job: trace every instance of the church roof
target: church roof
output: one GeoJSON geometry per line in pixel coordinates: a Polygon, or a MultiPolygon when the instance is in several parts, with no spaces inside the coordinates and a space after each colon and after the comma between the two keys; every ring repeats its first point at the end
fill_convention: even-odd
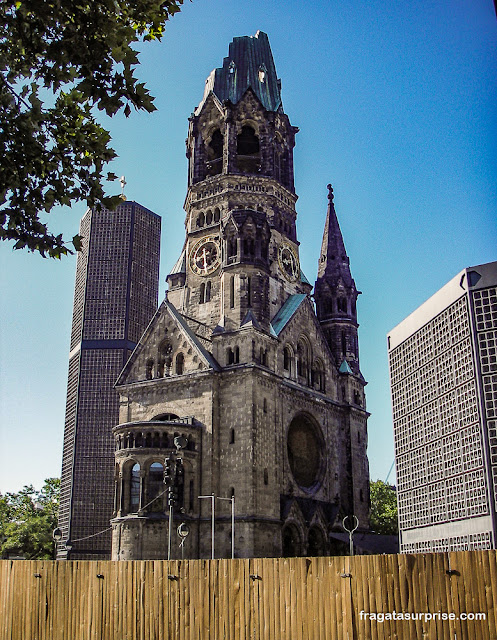
{"type": "Polygon", "coordinates": [[[310,285],[310,283],[301,269],[300,270],[300,279],[302,283],[310,285]]]}
{"type": "Polygon", "coordinates": [[[346,360],[343,360],[343,361],[339,368],[339,372],[353,375],[353,372],[349,364],[346,360]]]}
{"type": "Polygon", "coordinates": [[[196,110],[197,115],[210,93],[214,93],[221,102],[228,100],[235,104],[239,102],[249,87],[254,91],[264,108],[270,111],[281,111],[282,107],[280,90],[281,84],[277,77],[273,58],[267,34],[259,31],[253,36],[235,37],[229,47],[229,54],[223,61],[223,66],[213,70],[207,79],[203,98],[196,110]]]}
{"type": "Polygon", "coordinates": [[[169,275],[171,275],[181,273],[186,273],[186,250],[183,250],[178,260],[172,268],[172,269],[169,275]]]}
{"type": "Polygon", "coordinates": [[[295,294],[289,296],[289,297],[274,317],[271,323],[271,327],[277,337],[278,336],[295,313],[301,304],[306,299],[306,294],[295,294]]]}
{"type": "Polygon", "coordinates": [[[328,206],[326,220],[318,269],[318,280],[322,279],[326,279],[331,282],[336,282],[340,279],[346,287],[355,287],[355,285],[350,272],[349,259],[347,255],[333,200],[333,188],[328,184],[328,206]]]}

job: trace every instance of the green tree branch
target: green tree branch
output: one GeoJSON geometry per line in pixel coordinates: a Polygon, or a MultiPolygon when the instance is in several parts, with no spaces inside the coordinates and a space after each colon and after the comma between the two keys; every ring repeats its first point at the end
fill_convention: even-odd
{"type": "MultiPolygon", "coordinates": [[[[88,207],[115,208],[120,198],[106,196],[103,188],[104,166],[117,156],[110,146],[110,133],[96,122],[92,110],[96,108],[111,117],[121,111],[128,117],[132,109],[154,112],[153,98],[133,74],[139,62],[138,52],[132,48],[133,43],[161,39],[168,19],[179,11],[183,0],[107,0],[74,2],[70,0],[6,0],[0,4],[0,154],[0,239],[13,241],[15,249],[26,248],[57,259],[80,248],[82,239],[76,235],[68,245],[61,235],[54,235],[40,219],[40,213],[50,213],[55,206],[85,201],[88,207]],[[52,106],[47,107],[42,100],[46,96],[52,106]]],[[[113,174],[107,174],[107,179],[114,180],[113,174]]]]}

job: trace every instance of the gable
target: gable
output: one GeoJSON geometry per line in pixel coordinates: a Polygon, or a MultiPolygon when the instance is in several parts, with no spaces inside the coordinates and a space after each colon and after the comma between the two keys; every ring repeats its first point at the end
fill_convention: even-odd
{"type": "Polygon", "coordinates": [[[120,375],[116,384],[118,386],[160,378],[183,375],[207,369],[221,370],[219,365],[202,343],[202,339],[195,335],[184,318],[168,300],[164,300],[140,340],[120,375]]]}
{"type": "Polygon", "coordinates": [[[295,352],[299,341],[304,341],[308,346],[310,365],[319,361],[328,373],[336,377],[336,369],[334,365],[334,361],[324,334],[309,297],[304,294],[296,294],[289,297],[273,319],[271,323],[272,332],[277,336],[283,345],[290,345],[293,352],[295,352]]]}

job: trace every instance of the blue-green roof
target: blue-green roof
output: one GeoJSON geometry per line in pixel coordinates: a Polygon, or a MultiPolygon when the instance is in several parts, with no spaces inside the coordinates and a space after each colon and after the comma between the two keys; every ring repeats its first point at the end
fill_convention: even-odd
{"type": "Polygon", "coordinates": [[[300,279],[302,283],[310,285],[311,284],[306,277],[302,270],[300,270],[300,279]]]}
{"type": "Polygon", "coordinates": [[[353,376],[353,373],[350,367],[350,366],[346,360],[343,360],[342,364],[340,365],[339,372],[341,373],[352,374],[353,376]]]}
{"type": "Polygon", "coordinates": [[[276,336],[278,336],[295,313],[303,301],[307,296],[304,294],[295,294],[290,296],[279,310],[271,322],[271,326],[276,336]]]}
{"type": "Polygon", "coordinates": [[[281,102],[280,83],[277,77],[273,58],[267,34],[259,31],[253,36],[244,36],[234,38],[229,47],[229,55],[223,61],[223,66],[213,70],[207,79],[203,99],[196,111],[198,113],[209,94],[213,92],[221,102],[228,100],[234,104],[238,103],[250,86],[268,112],[281,110],[281,102]]]}
{"type": "Polygon", "coordinates": [[[186,273],[186,252],[187,251],[183,250],[179,258],[173,267],[169,275],[171,275],[181,273],[186,273]]]}

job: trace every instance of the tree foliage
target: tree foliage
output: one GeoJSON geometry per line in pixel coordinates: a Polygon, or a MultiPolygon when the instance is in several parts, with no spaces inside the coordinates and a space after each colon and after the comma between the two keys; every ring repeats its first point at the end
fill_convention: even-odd
{"type": "MultiPolygon", "coordinates": [[[[94,119],[95,108],[112,117],[121,110],[127,117],[132,109],[154,111],[153,97],[133,73],[139,63],[138,52],[131,46],[138,41],[161,40],[168,18],[180,10],[181,0],[3,0],[0,4],[0,204],[0,239],[15,241],[14,249],[24,248],[57,258],[72,251],[60,235],[51,234],[39,214],[48,213],[56,206],[86,200],[88,206],[114,208],[119,201],[118,196],[106,197],[103,187],[104,167],[117,155],[110,145],[111,135],[94,119]]],[[[75,236],[71,242],[75,249],[80,249],[80,236],[75,236]]],[[[112,180],[117,177],[110,172],[106,178],[112,180]]]]}
{"type": "Polygon", "coordinates": [[[17,493],[6,493],[4,496],[0,495],[0,557],[6,557],[10,554],[20,555],[27,559],[53,559],[55,548],[52,532],[56,527],[59,502],[60,480],[56,478],[46,479],[42,489],[38,492],[30,484],[17,493]]]}
{"type": "Polygon", "coordinates": [[[371,513],[371,518],[370,525],[372,530],[379,534],[394,535],[398,534],[397,503],[397,496],[395,488],[388,484],[380,480],[370,481],[371,513]]]}

